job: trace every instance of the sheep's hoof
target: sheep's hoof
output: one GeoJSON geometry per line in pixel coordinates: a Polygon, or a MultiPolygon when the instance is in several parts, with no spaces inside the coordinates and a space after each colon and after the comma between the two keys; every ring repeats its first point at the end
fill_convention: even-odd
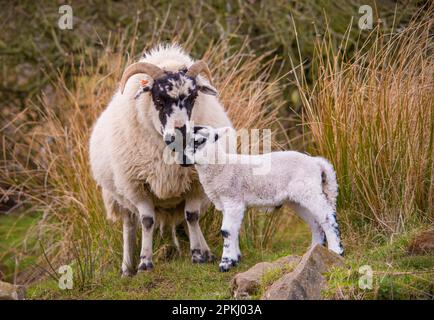
{"type": "Polygon", "coordinates": [[[135,272],[131,270],[121,270],[121,277],[124,278],[130,278],[134,276],[135,276],[135,272]]]}
{"type": "Polygon", "coordinates": [[[208,250],[204,252],[204,255],[207,262],[211,262],[211,263],[215,261],[216,259],[215,255],[213,255],[211,251],[208,250]]]}
{"type": "Polygon", "coordinates": [[[211,262],[215,261],[215,257],[209,250],[202,252],[201,253],[200,249],[193,249],[192,252],[192,263],[196,263],[203,264],[201,263],[211,262]]]}
{"type": "Polygon", "coordinates": [[[340,246],[336,249],[328,249],[334,252],[342,257],[344,257],[344,247],[343,249],[342,245],[338,245],[340,246]]]}
{"type": "Polygon", "coordinates": [[[138,268],[138,272],[142,272],[149,271],[153,270],[154,267],[152,262],[143,262],[141,263],[140,263],[138,268]]]}
{"type": "Polygon", "coordinates": [[[202,264],[206,262],[206,261],[203,256],[199,255],[201,256],[194,255],[196,256],[192,256],[192,263],[195,264],[202,264]]]}

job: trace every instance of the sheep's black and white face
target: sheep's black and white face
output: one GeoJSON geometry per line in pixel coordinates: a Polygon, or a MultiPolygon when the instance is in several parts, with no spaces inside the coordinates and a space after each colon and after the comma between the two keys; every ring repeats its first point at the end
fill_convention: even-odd
{"type": "Polygon", "coordinates": [[[160,67],[154,64],[142,61],[130,65],[124,70],[120,84],[120,91],[123,95],[127,82],[133,75],[140,74],[146,74],[148,78],[141,80],[140,87],[135,96],[136,100],[143,93],[150,92],[152,99],[152,104],[150,117],[155,129],[163,136],[164,140],[171,150],[179,151],[185,149],[187,137],[190,133],[190,121],[196,100],[200,92],[204,94],[213,95],[217,94],[216,89],[199,75],[202,71],[211,82],[212,75],[207,65],[203,60],[198,60],[188,67],[175,72],[167,71],[160,67]],[[182,144],[176,139],[178,135],[183,135],[182,144]]]}
{"type": "Polygon", "coordinates": [[[176,137],[182,134],[184,148],[186,144],[186,136],[190,131],[190,122],[193,109],[197,98],[200,92],[211,95],[217,95],[216,89],[204,81],[199,77],[190,77],[186,74],[188,70],[186,68],[177,72],[166,72],[166,75],[151,82],[146,86],[142,87],[142,92],[150,92],[155,110],[155,115],[153,121],[156,130],[162,134],[166,143],[172,147],[176,137]]]}
{"type": "Polygon", "coordinates": [[[188,125],[198,93],[198,86],[196,80],[185,75],[186,69],[176,73],[169,73],[166,77],[156,80],[153,85],[151,91],[152,99],[159,118],[160,131],[163,135],[167,143],[172,142],[176,133],[175,130],[188,125]]]}

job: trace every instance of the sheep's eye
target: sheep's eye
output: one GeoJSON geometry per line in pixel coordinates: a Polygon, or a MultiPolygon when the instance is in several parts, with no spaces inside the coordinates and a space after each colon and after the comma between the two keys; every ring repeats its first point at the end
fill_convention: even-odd
{"type": "Polygon", "coordinates": [[[156,97],[154,101],[157,106],[160,107],[164,106],[165,105],[164,100],[160,97],[156,97]]]}

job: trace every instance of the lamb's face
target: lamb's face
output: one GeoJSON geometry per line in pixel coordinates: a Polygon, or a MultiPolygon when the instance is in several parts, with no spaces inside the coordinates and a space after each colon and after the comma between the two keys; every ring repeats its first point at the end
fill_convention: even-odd
{"type": "Polygon", "coordinates": [[[193,145],[188,145],[186,150],[186,154],[189,160],[190,161],[196,164],[212,164],[217,163],[217,154],[220,148],[224,148],[224,146],[220,143],[232,129],[228,127],[220,128],[215,128],[208,126],[194,126],[194,134],[193,145]]]}

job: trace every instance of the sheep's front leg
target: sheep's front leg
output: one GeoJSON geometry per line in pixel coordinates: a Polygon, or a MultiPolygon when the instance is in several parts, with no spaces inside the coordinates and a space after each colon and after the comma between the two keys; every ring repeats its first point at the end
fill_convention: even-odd
{"type": "Polygon", "coordinates": [[[239,233],[244,215],[245,208],[238,206],[231,206],[223,210],[223,221],[222,225],[221,232],[223,239],[223,252],[221,261],[219,265],[220,271],[223,272],[229,271],[230,268],[237,265],[239,261],[241,254],[239,248],[239,233]]]}
{"type": "Polygon", "coordinates": [[[201,263],[210,262],[214,261],[215,257],[211,252],[203,235],[200,226],[199,222],[201,205],[201,199],[187,199],[185,206],[185,220],[186,218],[189,233],[190,247],[192,258],[192,263],[201,263]]]}
{"type": "Polygon", "coordinates": [[[140,258],[140,262],[138,268],[139,272],[153,269],[152,257],[153,253],[153,234],[155,219],[154,207],[151,201],[143,201],[137,206],[139,213],[139,217],[142,229],[142,237],[140,258]]]}
{"type": "Polygon", "coordinates": [[[137,226],[136,216],[132,213],[128,211],[124,211],[122,216],[123,220],[123,258],[121,271],[123,277],[130,277],[135,274],[133,266],[133,258],[134,248],[136,237],[136,224],[137,226]]]}

